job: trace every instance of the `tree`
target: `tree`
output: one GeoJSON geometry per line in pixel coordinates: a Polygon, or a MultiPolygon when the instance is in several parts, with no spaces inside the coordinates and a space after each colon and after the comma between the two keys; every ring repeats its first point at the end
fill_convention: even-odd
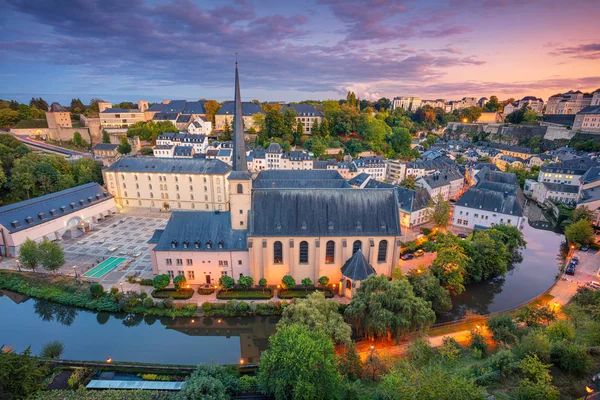
{"type": "Polygon", "coordinates": [[[461,375],[455,374],[439,366],[433,366],[419,369],[407,362],[402,362],[399,366],[386,375],[380,386],[381,393],[383,398],[391,400],[410,399],[425,399],[448,400],[460,399],[467,400],[482,400],[487,397],[483,388],[477,385],[473,379],[461,375]]]}
{"type": "Polygon", "coordinates": [[[19,253],[19,258],[21,265],[25,268],[35,271],[35,269],[40,263],[40,251],[37,243],[32,240],[28,238],[23,242],[20,248],[19,253]]]}
{"type": "Polygon", "coordinates": [[[184,275],[179,275],[173,278],[173,284],[176,290],[178,291],[182,289],[186,286],[187,282],[187,281],[184,275]]]}
{"type": "Polygon", "coordinates": [[[85,109],[85,106],[79,98],[73,98],[71,102],[70,108],[70,112],[76,114],[80,114],[84,113],[85,109]]]}
{"type": "Polygon", "coordinates": [[[565,236],[570,244],[573,244],[578,247],[592,243],[594,240],[594,233],[592,225],[590,221],[586,219],[582,219],[568,226],[565,230],[565,236]]]}
{"type": "Polygon", "coordinates": [[[43,98],[39,97],[38,98],[32,97],[32,98],[29,103],[30,108],[31,107],[35,107],[41,110],[47,111],[49,107],[48,104],[43,98]]]}
{"type": "Polygon", "coordinates": [[[267,286],[267,280],[263,277],[264,278],[260,278],[258,284],[259,282],[259,285],[263,290],[264,293],[264,290],[267,286]]]}
{"type": "Polygon", "coordinates": [[[311,150],[316,158],[320,158],[324,153],[327,148],[326,144],[322,139],[316,138],[314,138],[310,141],[312,142],[312,146],[311,150]]]}
{"type": "Polygon", "coordinates": [[[86,144],[83,139],[81,135],[78,131],[75,131],[73,135],[73,143],[77,146],[81,147],[85,147],[86,144]]]}
{"type": "Polygon", "coordinates": [[[542,330],[532,330],[523,337],[521,339],[517,347],[520,354],[524,357],[529,355],[534,356],[544,362],[550,361],[550,357],[551,343],[547,335],[542,330]]]}
{"type": "Polygon", "coordinates": [[[392,133],[387,140],[390,145],[396,154],[399,154],[405,157],[409,157],[411,153],[412,136],[409,129],[401,127],[401,128],[396,127],[392,129],[392,133]]]}
{"type": "Polygon", "coordinates": [[[579,206],[573,210],[569,219],[571,223],[574,223],[579,221],[583,219],[585,219],[589,221],[593,221],[594,218],[593,213],[587,206],[579,206]]]}
{"type": "Polygon", "coordinates": [[[474,232],[470,242],[471,248],[470,255],[471,261],[467,266],[466,277],[468,282],[480,282],[494,276],[502,275],[507,272],[510,256],[507,247],[502,241],[492,239],[488,233],[484,231],[474,232]]]}
{"type": "Polygon", "coordinates": [[[0,109],[0,127],[4,128],[8,128],[11,127],[19,121],[20,117],[19,112],[14,110],[8,109],[0,109]]]}
{"type": "Polygon", "coordinates": [[[206,112],[207,119],[212,122],[212,123],[214,127],[215,121],[215,116],[220,107],[220,104],[214,100],[208,100],[208,101],[204,103],[204,108],[206,112]]]}
{"type": "Polygon", "coordinates": [[[435,314],[431,307],[429,302],[416,296],[408,280],[401,280],[389,281],[387,277],[383,275],[377,276],[373,275],[363,281],[346,309],[344,314],[347,319],[353,322],[358,333],[369,338],[390,336],[398,341],[405,333],[426,328],[435,321],[435,314]]]}
{"type": "Polygon", "coordinates": [[[349,381],[354,381],[360,378],[363,372],[363,367],[362,362],[359,356],[353,343],[351,343],[342,346],[340,354],[337,360],[338,369],[340,373],[343,377],[349,381]]]}
{"type": "Polygon", "coordinates": [[[500,102],[499,101],[497,96],[492,95],[489,100],[489,101],[485,103],[484,107],[484,111],[489,112],[494,112],[501,111],[502,106],[500,102]]]}
{"type": "Polygon", "coordinates": [[[557,320],[552,323],[546,328],[546,332],[551,341],[572,340],[575,338],[575,328],[572,323],[566,320],[560,319],[562,320],[557,320]]]}
{"type": "Polygon", "coordinates": [[[101,168],[99,163],[90,158],[81,158],[74,162],[72,168],[73,177],[77,183],[77,185],[82,185],[88,183],[95,182],[101,184],[103,183],[101,168]]]}
{"type": "Polygon", "coordinates": [[[267,395],[273,396],[277,400],[324,399],[341,399],[341,388],[342,378],[337,368],[333,342],[323,332],[313,331],[300,324],[292,324],[278,328],[277,333],[269,338],[269,349],[265,351],[260,363],[257,378],[259,385],[267,395]]]}
{"type": "Polygon", "coordinates": [[[231,399],[232,395],[240,389],[238,377],[229,370],[223,366],[215,364],[209,365],[199,365],[186,381],[176,398],[184,400],[208,399],[215,400],[224,400],[231,399]]]}
{"type": "Polygon", "coordinates": [[[517,398],[521,400],[559,400],[559,393],[551,383],[552,379],[549,372],[550,365],[543,364],[536,356],[527,356],[519,362],[519,368],[523,377],[517,390],[517,398]]]}
{"type": "Polygon", "coordinates": [[[64,352],[64,345],[60,340],[56,340],[46,344],[42,346],[40,353],[40,358],[59,358],[64,352]]]}
{"type": "Polygon", "coordinates": [[[225,119],[225,122],[224,129],[219,138],[222,141],[231,141],[233,136],[232,134],[232,130],[228,121],[228,119],[225,119]]]}
{"type": "Polygon", "coordinates": [[[40,366],[38,359],[32,356],[29,346],[23,353],[19,354],[15,352],[6,352],[0,351],[0,398],[8,400],[15,400],[28,398],[39,389],[47,372],[45,368],[40,366]]]}
{"type": "Polygon", "coordinates": [[[321,132],[319,121],[317,118],[315,118],[312,126],[311,131],[312,136],[318,137],[322,137],[321,132]]]}
{"type": "Polygon", "coordinates": [[[499,342],[510,344],[516,342],[517,338],[517,325],[509,315],[495,315],[490,318],[487,323],[488,328],[491,332],[494,339],[499,342]]]}
{"type": "Polygon", "coordinates": [[[238,280],[238,286],[239,286],[245,289],[251,288],[254,284],[254,280],[253,277],[249,276],[240,276],[240,278],[238,280]]]}
{"type": "Polygon", "coordinates": [[[437,256],[432,264],[431,269],[432,273],[439,279],[442,286],[449,290],[451,294],[459,294],[464,291],[465,275],[467,266],[471,260],[465,253],[463,248],[455,244],[449,244],[441,247],[438,251],[437,256]]]}
{"type": "Polygon", "coordinates": [[[329,121],[325,118],[323,118],[321,124],[319,134],[320,137],[325,138],[329,137],[330,135],[329,121]]]}
{"type": "Polygon", "coordinates": [[[103,296],[105,293],[103,286],[100,284],[95,282],[91,284],[89,289],[91,294],[92,298],[97,299],[103,296]]]}
{"type": "Polygon", "coordinates": [[[153,282],[153,286],[155,290],[159,291],[165,289],[170,283],[170,276],[167,274],[162,274],[154,277],[153,282]]]}
{"type": "Polygon", "coordinates": [[[440,282],[438,278],[432,274],[430,270],[424,267],[419,270],[411,270],[407,275],[408,280],[412,286],[415,295],[426,300],[431,302],[433,310],[438,314],[452,310],[452,303],[449,291],[440,285],[440,282]]]}
{"type": "Polygon", "coordinates": [[[128,137],[123,137],[121,140],[121,142],[117,149],[118,152],[122,154],[127,154],[131,153],[132,149],[132,147],[127,138],[128,137]]]}
{"type": "MultiPolygon", "coordinates": [[[[296,145],[300,144],[301,137],[304,135],[304,126],[303,124],[299,119],[296,124],[296,128],[294,132],[294,142],[292,142],[296,145]]],[[[313,128],[314,130],[314,125],[313,128]]]]}
{"type": "Polygon", "coordinates": [[[435,203],[431,200],[426,211],[426,216],[434,222],[435,226],[439,228],[444,229],[449,225],[450,215],[452,208],[451,204],[447,201],[444,200],[442,195],[439,193],[435,203]]]}
{"type": "Polygon", "coordinates": [[[282,317],[278,323],[278,327],[288,326],[294,324],[299,324],[305,326],[311,331],[322,332],[337,344],[344,344],[349,345],[351,342],[351,327],[346,323],[339,311],[339,304],[327,300],[322,292],[317,292],[312,293],[305,299],[298,299],[283,310],[282,317]]]}
{"type": "Polygon", "coordinates": [[[590,364],[590,360],[586,352],[585,348],[574,343],[570,343],[565,341],[554,342],[551,348],[551,359],[554,364],[562,369],[572,373],[581,373],[586,371],[590,364]]]}
{"type": "Polygon", "coordinates": [[[285,275],[282,279],[282,287],[285,289],[293,289],[296,285],[295,279],[291,276],[289,275],[285,275]]]}
{"type": "Polygon", "coordinates": [[[301,283],[305,288],[307,291],[309,287],[313,286],[313,282],[309,277],[305,277],[307,278],[302,279],[301,283]]]}
{"type": "Polygon", "coordinates": [[[323,276],[318,279],[318,283],[323,287],[327,287],[330,281],[330,280],[327,276],[323,276]]]}
{"type": "Polygon", "coordinates": [[[59,268],[65,264],[64,252],[61,246],[57,244],[46,239],[38,246],[40,263],[43,268],[51,272],[56,272],[59,268]]]}
{"type": "Polygon", "coordinates": [[[412,176],[407,176],[401,183],[400,181],[400,186],[411,190],[416,190],[420,187],[419,186],[416,182],[414,177],[412,176]]]}
{"type": "Polygon", "coordinates": [[[109,133],[105,130],[103,130],[102,139],[102,143],[110,144],[110,137],[109,133]]]}
{"type": "Polygon", "coordinates": [[[232,278],[226,275],[223,275],[219,280],[219,285],[226,291],[234,287],[235,285],[235,280],[232,278]]]}

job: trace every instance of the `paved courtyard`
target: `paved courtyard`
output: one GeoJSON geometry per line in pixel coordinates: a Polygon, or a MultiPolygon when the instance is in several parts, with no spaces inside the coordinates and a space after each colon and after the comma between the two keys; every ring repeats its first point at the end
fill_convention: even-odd
{"type": "Polygon", "coordinates": [[[150,254],[146,243],[151,237],[156,229],[164,229],[171,213],[160,213],[156,211],[140,210],[127,210],[106,219],[95,225],[93,230],[75,239],[62,240],[61,244],[64,250],[66,263],[61,272],[67,274],[73,274],[73,266],[76,266],[77,273],[81,275],[106,258],[111,257],[122,257],[126,260],[109,273],[98,279],[93,279],[108,288],[119,283],[125,276],[137,273],[143,278],[152,278],[150,254]]]}

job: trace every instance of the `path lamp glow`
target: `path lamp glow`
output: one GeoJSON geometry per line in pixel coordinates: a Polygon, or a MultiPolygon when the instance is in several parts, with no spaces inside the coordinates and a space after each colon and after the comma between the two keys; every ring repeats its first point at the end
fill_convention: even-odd
{"type": "Polygon", "coordinates": [[[121,290],[121,292],[124,293],[123,288],[123,282],[121,282],[119,283],[121,290]]]}
{"type": "Polygon", "coordinates": [[[16,259],[16,264],[19,272],[21,272],[21,268],[20,261],[19,259],[16,259]]]}
{"type": "Polygon", "coordinates": [[[594,390],[588,386],[585,387],[586,393],[586,395],[584,400],[588,398],[589,395],[594,393],[594,390]]]}
{"type": "Polygon", "coordinates": [[[77,279],[78,275],[77,277],[77,272],[75,264],[72,268],[73,268],[74,272],[75,279],[77,279]]]}
{"type": "Polygon", "coordinates": [[[106,363],[111,363],[112,362],[112,358],[107,358],[106,361],[106,363]]]}

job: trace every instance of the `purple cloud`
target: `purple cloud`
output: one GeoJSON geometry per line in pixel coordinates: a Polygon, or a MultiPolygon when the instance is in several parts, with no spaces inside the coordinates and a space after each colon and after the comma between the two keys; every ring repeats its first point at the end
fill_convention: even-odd
{"type": "Polygon", "coordinates": [[[563,55],[580,58],[589,59],[596,59],[600,58],[600,43],[591,43],[577,46],[567,47],[559,47],[548,54],[555,56],[563,56],[563,55]]]}

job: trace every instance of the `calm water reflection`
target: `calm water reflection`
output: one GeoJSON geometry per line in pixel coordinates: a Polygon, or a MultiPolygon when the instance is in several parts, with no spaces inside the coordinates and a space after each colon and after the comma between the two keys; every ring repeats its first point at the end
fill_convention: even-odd
{"type": "Polygon", "coordinates": [[[267,348],[269,336],[274,333],[277,318],[267,317],[233,318],[174,318],[126,314],[96,313],[25,297],[14,293],[0,291],[0,314],[3,320],[0,330],[0,345],[13,346],[16,351],[21,351],[31,344],[33,353],[38,353],[44,343],[57,339],[65,343],[64,359],[104,360],[110,356],[114,360],[149,362],[193,364],[214,362],[219,363],[238,363],[241,357],[249,363],[258,361],[261,352],[267,348]]]}

